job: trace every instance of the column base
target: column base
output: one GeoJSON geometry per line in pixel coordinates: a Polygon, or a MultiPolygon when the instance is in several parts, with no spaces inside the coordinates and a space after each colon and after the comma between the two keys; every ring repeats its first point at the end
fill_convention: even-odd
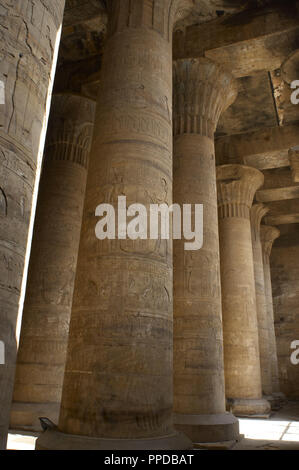
{"type": "Polygon", "coordinates": [[[174,417],[174,424],[177,429],[188,436],[192,441],[194,443],[218,443],[226,441],[237,441],[239,438],[239,422],[237,418],[230,413],[226,413],[205,415],[175,414],[174,417]]]}
{"type": "Polygon", "coordinates": [[[48,429],[36,440],[36,450],[188,450],[193,448],[192,442],[183,434],[179,432],[175,432],[170,435],[153,438],[129,439],[114,439],[94,438],[83,436],[73,435],[61,433],[56,429],[48,429]]]}
{"type": "Polygon", "coordinates": [[[271,408],[270,403],[266,400],[262,398],[258,399],[237,399],[227,399],[228,407],[230,412],[239,417],[244,417],[269,418],[271,413],[271,408]]]}
{"type": "Polygon", "coordinates": [[[285,396],[283,393],[279,392],[275,393],[275,391],[268,399],[269,402],[273,411],[277,411],[281,409],[286,402],[287,401],[285,396]]]}
{"type": "Polygon", "coordinates": [[[35,403],[13,402],[11,407],[10,424],[10,428],[15,430],[36,431],[41,432],[41,426],[39,418],[47,416],[53,423],[58,422],[60,409],[60,403],[35,403]]]}

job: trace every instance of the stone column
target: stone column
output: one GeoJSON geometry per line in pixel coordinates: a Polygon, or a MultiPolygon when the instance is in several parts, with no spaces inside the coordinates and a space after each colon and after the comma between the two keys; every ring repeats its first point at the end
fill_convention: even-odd
{"type": "Polygon", "coordinates": [[[223,318],[226,395],[231,407],[231,411],[240,416],[267,414],[270,410],[270,405],[262,396],[260,360],[254,273],[250,217],[250,211],[255,193],[263,184],[264,178],[261,172],[253,168],[241,165],[225,165],[217,168],[219,216],[220,252],[223,318]]]}
{"type": "Polygon", "coordinates": [[[95,229],[99,219],[95,214],[97,206],[103,202],[117,206],[119,196],[127,196],[127,206],[133,204],[172,203],[172,26],[168,19],[173,17],[172,7],[178,2],[136,0],[132,1],[114,0],[110,4],[108,37],[104,53],[101,85],[98,96],[94,138],[91,153],[75,284],[67,358],[58,430],[48,430],[37,442],[37,449],[185,449],[191,445],[190,441],[173,429],[172,407],[173,403],[172,314],[172,243],[168,240],[133,240],[126,238],[99,241],[96,237],[95,229]]]}
{"type": "Polygon", "coordinates": [[[272,293],[271,271],[270,268],[270,255],[274,241],[280,236],[280,231],[275,227],[263,225],[261,227],[261,238],[263,254],[266,300],[268,317],[269,339],[269,346],[271,358],[272,392],[274,399],[274,405],[279,407],[279,402],[285,398],[283,393],[280,392],[278,364],[275,329],[274,322],[273,298],[272,293]]]}
{"type": "Polygon", "coordinates": [[[18,353],[11,421],[12,429],[24,428],[34,430],[40,430],[39,416],[46,416],[54,422],[58,421],[67,344],[72,299],[85,191],[88,161],[94,121],[95,103],[89,99],[76,95],[61,94],[53,97],[45,151],[43,172],[41,178],[29,268],[20,342],[18,353]]]}
{"type": "Polygon", "coordinates": [[[5,448],[13,386],[17,346],[16,341],[16,327],[18,315],[21,288],[27,245],[27,240],[37,169],[41,160],[49,106],[64,7],[64,0],[43,1],[17,0],[13,1],[3,0],[0,7],[0,31],[2,44],[0,70],[0,341],[5,342],[5,352],[6,364],[0,367],[0,448],[5,448]]]}
{"type": "Polygon", "coordinates": [[[260,235],[261,221],[266,214],[270,210],[262,204],[254,204],[251,210],[251,220],[252,242],[254,267],[255,283],[256,303],[258,327],[260,357],[261,369],[262,391],[265,398],[270,400],[272,391],[271,356],[269,346],[269,327],[265,287],[263,260],[263,255],[260,235]]]}
{"type": "Polygon", "coordinates": [[[177,61],[174,66],[174,200],[182,208],[184,204],[203,204],[204,209],[203,242],[202,248],[196,251],[186,251],[184,247],[186,240],[174,240],[174,407],[176,427],[184,432],[195,442],[212,442],[233,440],[238,437],[238,419],[226,412],[225,397],[223,351],[223,343],[219,249],[214,134],[220,114],[233,102],[237,94],[235,84],[231,75],[216,64],[206,58],[177,61]]]}

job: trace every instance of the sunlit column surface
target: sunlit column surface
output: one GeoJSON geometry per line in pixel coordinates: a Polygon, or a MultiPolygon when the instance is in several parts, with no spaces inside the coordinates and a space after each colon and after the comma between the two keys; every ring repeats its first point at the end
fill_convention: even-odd
{"type": "Polygon", "coordinates": [[[65,0],[51,0],[51,2],[22,0],[2,0],[0,12],[1,17],[0,26],[2,46],[0,70],[1,104],[0,129],[0,340],[5,343],[6,364],[0,368],[0,448],[5,448],[13,386],[17,344],[16,329],[19,311],[21,314],[22,300],[21,292],[24,264],[29,255],[30,238],[27,246],[27,241],[32,209],[34,213],[34,204],[41,159],[47,122],[50,95],[52,87],[65,0]]]}

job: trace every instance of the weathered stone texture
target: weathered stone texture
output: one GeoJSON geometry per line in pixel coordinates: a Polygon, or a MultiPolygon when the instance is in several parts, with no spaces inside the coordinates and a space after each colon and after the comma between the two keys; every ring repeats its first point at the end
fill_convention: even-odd
{"type": "Polygon", "coordinates": [[[40,185],[24,307],[20,344],[18,354],[11,422],[12,429],[25,428],[40,430],[38,416],[46,416],[57,423],[61,397],[70,316],[84,199],[88,161],[94,121],[95,103],[91,100],[74,95],[55,95],[52,100],[52,104],[44,158],[44,165],[40,185]]]}
{"type": "Polygon", "coordinates": [[[4,91],[4,105],[1,105],[0,134],[0,288],[0,318],[1,340],[5,342],[6,350],[6,365],[0,368],[0,448],[5,446],[12,390],[16,352],[16,336],[15,331],[27,240],[27,235],[31,211],[32,197],[38,159],[40,153],[46,124],[46,107],[51,84],[53,60],[64,8],[64,0],[54,0],[50,2],[25,0],[2,0],[0,7],[1,22],[0,27],[1,42],[0,85],[4,91]]]}

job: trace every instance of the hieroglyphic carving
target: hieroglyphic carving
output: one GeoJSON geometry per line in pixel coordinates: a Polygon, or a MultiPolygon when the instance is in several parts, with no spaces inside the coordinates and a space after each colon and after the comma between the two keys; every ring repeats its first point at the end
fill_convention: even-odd
{"type": "Polygon", "coordinates": [[[156,116],[154,117],[144,115],[142,116],[138,115],[120,114],[116,114],[112,117],[110,113],[107,118],[103,117],[102,131],[104,135],[112,135],[115,139],[115,134],[125,134],[126,132],[130,132],[143,135],[151,138],[153,137],[163,144],[168,148],[171,143],[170,140],[169,133],[170,125],[168,125],[156,116]]]}

